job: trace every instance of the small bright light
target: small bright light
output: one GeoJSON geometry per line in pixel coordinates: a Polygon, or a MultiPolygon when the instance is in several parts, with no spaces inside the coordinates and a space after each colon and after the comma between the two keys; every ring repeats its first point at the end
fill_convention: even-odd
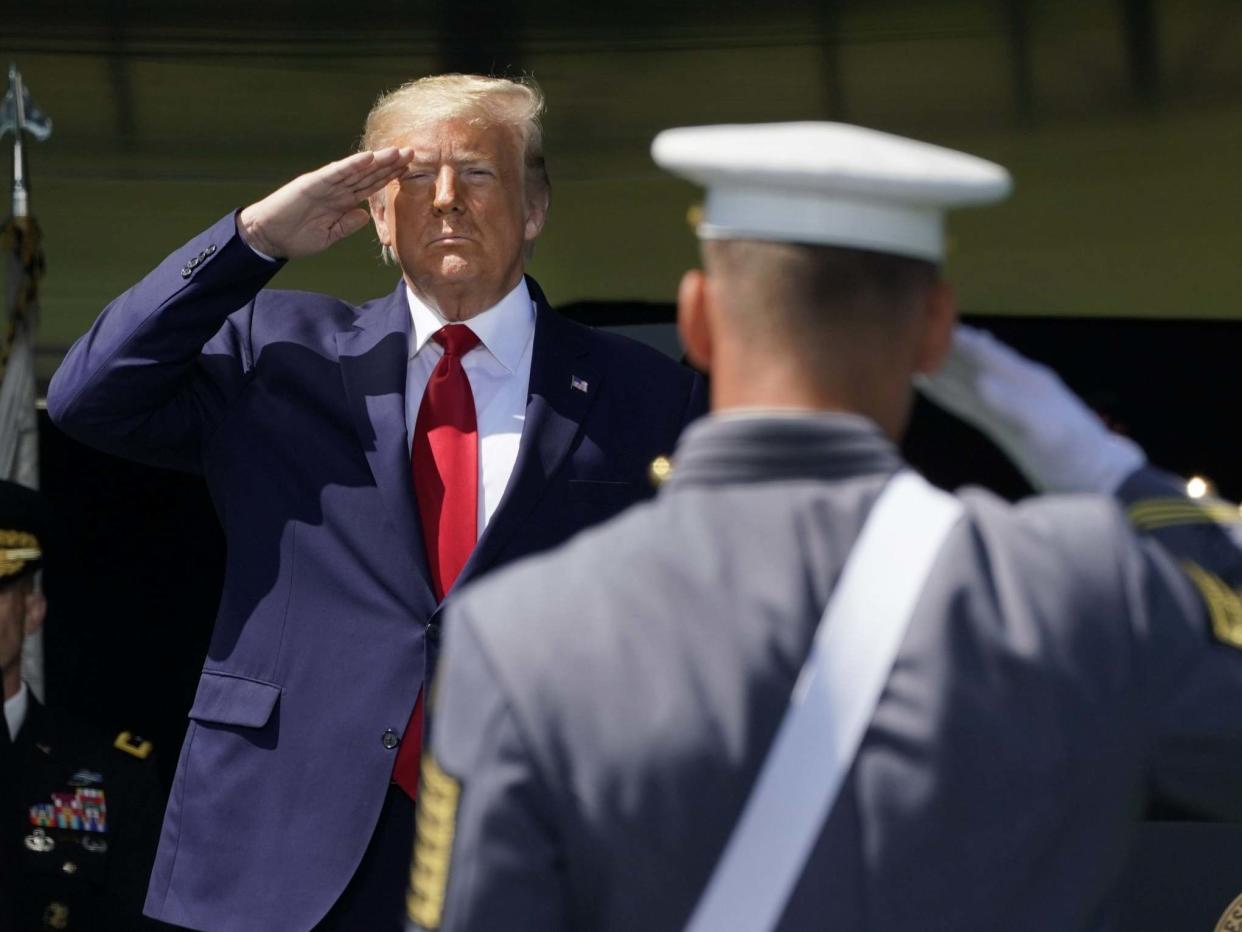
{"type": "Polygon", "coordinates": [[[1198,499],[1204,497],[1208,492],[1210,487],[1208,481],[1201,477],[1195,476],[1188,480],[1186,487],[1186,492],[1189,497],[1193,499],[1198,499]]]}

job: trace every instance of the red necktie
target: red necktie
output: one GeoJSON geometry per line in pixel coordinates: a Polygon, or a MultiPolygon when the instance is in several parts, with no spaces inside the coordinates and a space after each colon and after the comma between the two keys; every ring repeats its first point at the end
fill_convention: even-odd
{"type": "MultiPolygon", "coordinates": [[[[476,412],[471,388],[461,363],[462,357],[480,343],[478,337],[465,325],[446,325],[432,336],[445,350],[431,375],[418,412],[411,455],[412,476],[434,593],[441,602],[464,566],[476,543],[478,498],[478,438],[476,412]]],[[[416,796],[422,738],[424,693],[421,689],[398,752],[393,778],[412,799],[416,796]]]]}

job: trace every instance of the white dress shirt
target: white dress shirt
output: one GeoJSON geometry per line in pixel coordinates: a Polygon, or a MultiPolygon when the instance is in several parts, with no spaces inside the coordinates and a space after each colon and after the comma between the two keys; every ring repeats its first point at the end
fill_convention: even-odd
{"type": "MultiPolygon", "coordinates": [[[[525,420],[531,366],[535,320],[535,309],[524,278],[498,304],[464,322],[481,342],[461,360],[474,397],[480,446],[477,536],[481,535],[493,515],[513,473],[525,420]]],[[[443,355],[443,348],[430,338],[448,322],[407,287],[407,296],[413,322],[406,386],[407,445],[411,450],[418,412],[430,375],[443,355]]]]}
{"type": "Polygon", "coordinates": [[[15,740],[26,717],[29,703],[27,684],[22,682],[17,693],[4,701],[4,714],[6,724],[11,740],[15,740]]]}

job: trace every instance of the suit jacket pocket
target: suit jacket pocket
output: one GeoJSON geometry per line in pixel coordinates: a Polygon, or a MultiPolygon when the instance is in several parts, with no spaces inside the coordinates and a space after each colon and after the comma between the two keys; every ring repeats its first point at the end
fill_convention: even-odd
{"type": "Polygon", "coordinates": [[[203,670],[197,692],[189,714],[190,718],[200,722],[255,728],[263,727],[269,720],[282,691],[279,685],[231,673],[203,670]]]}

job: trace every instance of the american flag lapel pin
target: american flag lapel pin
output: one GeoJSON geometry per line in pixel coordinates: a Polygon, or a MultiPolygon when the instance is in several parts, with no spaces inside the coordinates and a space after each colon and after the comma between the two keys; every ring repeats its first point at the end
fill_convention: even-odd
{"type": "Polygon", "coordinates": [[[571,375],[571,389],[586,393],[588,392],[589,386],[587,381],[575,375],[571,375]]]}

